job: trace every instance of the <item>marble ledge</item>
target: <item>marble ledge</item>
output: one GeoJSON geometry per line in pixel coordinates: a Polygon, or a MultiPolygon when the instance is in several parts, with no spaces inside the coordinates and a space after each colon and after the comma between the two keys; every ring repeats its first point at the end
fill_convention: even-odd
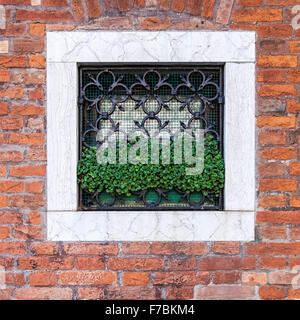
{"type": "Polygon", "coordinates": [[[47,62],[115,62],[199,62],[203,63],[208,62],[255,62],[255,41],[256,37],[255,32],[251,31],[162,31],[156,32],[144,31],[72,31],[57,31],[53,32],[47,32],[47,62]]]}
{"type": "Polygon", "coordinates": [[[115,211],[106,211],[98,212],[94,211],[86,212],[59,212],[49,211],[47,214],[47,224],[48,230],[47,239],[51,241],[254,241],[254,235],[255,213],[247,211],[241,212],[220,212],[208,211],[204,212],[190,211],[131,211],[127,212],[115,211]]]}

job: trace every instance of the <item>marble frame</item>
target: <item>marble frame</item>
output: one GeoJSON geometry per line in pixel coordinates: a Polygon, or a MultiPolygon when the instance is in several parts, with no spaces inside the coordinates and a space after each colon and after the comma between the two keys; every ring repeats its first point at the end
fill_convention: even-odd
{"type": "Polygon", "coordinates": [[[56,241],[254,241],[255,215],[255,46],[256,34],[251,31],[169,31],[152,32],[144,31],[76,31],[70,32],[47,32],[47,210],[47,239],[56,241]],[[78,212],[78,189],[76,181],[76,170],[78,155],[78,130],[77,107],[78,81],[78,63],[93,63],[110,62],[178,62],[225,63],[225,87],[224,152],[226,170],[224,199],[224,211],[131,211],[127,212],[109,211],[78,212]]]}

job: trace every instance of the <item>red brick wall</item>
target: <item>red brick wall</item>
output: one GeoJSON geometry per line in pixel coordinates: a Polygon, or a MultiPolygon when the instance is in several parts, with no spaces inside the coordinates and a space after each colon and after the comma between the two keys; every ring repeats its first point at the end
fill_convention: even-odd
{"type": "Polygon", "coordinates": [[[0,264],[6,269],[6,289],[0,289],[0,299],[122,299],[220,298],[261,299],[291,299],[300,298],[300,290],[293,289],[291,282],[295,274],[290,272],[294,265],[300,265],[300,159],[298,145],[300,141],[300,101],[297,96],[300,92],[300,76],[298,56],[300,52],[300,32],[291,27],[291,22],[295,15],[291,10],[300,0],[84,0],[31,0],[6,0],[0,0],[6,11],[6,29],[0,31],[0,237],[0,264]],[[200,30],[216,29],[257,30],[257,194],[256,241],[251,243],[226,242],[184,243],[56,243],[46,241],[45,208],[46,127],[45,108],[46,81],[45,66],[45,30],[72,30],[78,28],[93,29],[200,30]]]}

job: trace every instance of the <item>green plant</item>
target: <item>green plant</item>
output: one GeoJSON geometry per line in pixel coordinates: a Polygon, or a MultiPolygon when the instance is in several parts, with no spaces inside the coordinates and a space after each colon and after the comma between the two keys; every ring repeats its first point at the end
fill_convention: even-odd
{"type": "Polygon", "coordinates": [[[207,136],[204,141],[204,169],[201,175],[186,175],[185,169],[189,166],[185,163],[181,164],[145,164],[108,164],[102,165],[98,164],[96,156],[97,147],[83,148],[81,158],[78,164],[78,181],[82,189],[92,193],[97,191],[100,192],[104,191],[110,194],[116,193],[120,195],[125,195],[129,196],[134,192],[156,188],[171,190],[176,188],[189,193],[202,191],[206,196],[208,192],[215,192],[217,197],[220,191],[224,186],[224,163],[221,152],[218,149],[217,141],[211,136],[207,136]]]}

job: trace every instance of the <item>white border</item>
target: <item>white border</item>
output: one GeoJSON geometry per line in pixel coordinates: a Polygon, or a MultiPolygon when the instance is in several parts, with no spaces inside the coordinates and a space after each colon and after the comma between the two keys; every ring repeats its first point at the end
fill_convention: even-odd
{"type": "Polygon", "coordinates": [[[47,216],[48,240],[63,241],[204,241],[254,241],[255,192],[255,32],[224,31],[220,32],[201,31],[167,32],[145,32],[93,31],[67,32],[47,32],[47,194],[48,212],[47,216]],[[76,173],[78,151],[77,104],[78,81],[76,64],[82,62],[219,62],[225,62],[225,133],[224,137],[225,151],[225,208],[224,212],[182,211],[142,211],[120,212],[113,211],[99,212],[77,212],[77,192],[76,173]]]}

